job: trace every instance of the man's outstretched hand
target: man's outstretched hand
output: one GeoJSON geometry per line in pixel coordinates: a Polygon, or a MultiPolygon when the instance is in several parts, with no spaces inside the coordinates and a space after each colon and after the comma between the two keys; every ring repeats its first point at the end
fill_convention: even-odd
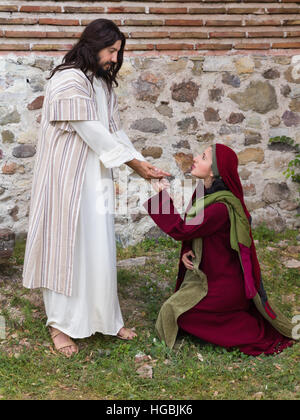
{"type": "Polygon", "coordinates": [[[171,176],[171,174],[158,168],[154,166],[150,163],[146,161],[142,161],[137,159],[132,160],[125,163],[132,168],[135,171],[142,177],[147,180],[152,179],[160,179],[164,177],[165,176],[171,176]]]}

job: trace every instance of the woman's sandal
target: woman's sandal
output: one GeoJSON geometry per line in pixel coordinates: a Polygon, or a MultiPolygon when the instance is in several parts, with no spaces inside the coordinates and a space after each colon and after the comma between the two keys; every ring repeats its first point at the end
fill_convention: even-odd
{"type": "Polygon", "coordinates": [[[66,335],[65,337],[65,341],[59,345],[56,345],[54,342],[54,338],[58,336],[60,334],[64,334],[64,333],[56,329],[54,331],[52,327],[50,327],[50,334],[56,349],[58,352],[66,356],[66,357],[70,357],[74,354],[78,354],[78,347],[71,339],[71,338],[66,335]],[[61,350],[67,347],[74,347],[77,349],[69,355],[65,353],[65,352],[61,350]]]}
{"type": "Polygon", "coordinates": [[[125,334],[125,336],[121,336],[119,333],[119,331],[116,336],[121,339],[124,340],[131,340],[136,337],[138,336],[136,335],[131,338],[128,338],[131,336],[131,332],[132,333],[136,334],[131,330],[127,328],[123,327],[121,329],[123,328],[128,331],[131,331],[126,333],[128,334],[125,334]]]}

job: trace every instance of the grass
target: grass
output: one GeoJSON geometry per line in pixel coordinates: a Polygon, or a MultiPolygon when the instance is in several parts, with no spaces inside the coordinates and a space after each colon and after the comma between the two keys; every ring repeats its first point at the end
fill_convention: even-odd
{"type": "MultiPolygon", "coordinates": [[[[220,347],[209,344],[191,336],[182,336],[172,351],[156,337],[154,326],[160,306],[174,289],[178,265],[180,243],[164,237],[157,240],[146,240],[137,245],[118,249],[118,260],[146,256],[146,264],[142,266],[133,266],[130,270],[118,269],[118,282],[120,302],[126,325],[137,327],[138,338],[131,342],[124,342],[114,337],[97,334],[87,339],[77,341],[80,348],[79,354],[70,359],[54,353],[47,329],[42,296],[39,290],[30,290],[23,288],[20,282],[25,242],[19,241],[16,245],[14,254],[7,265],[1,267],[0,278],[0,314],[5,317],[7,335],[5,340],[0,340],[0,399],[130,399],[180,399],[184,400],[203,399],[300,399],[299,343],[278,355],[254,357],[244,355],[236,350],[229,352],[220,347]],[[152,357],[148,364],[153,367],[153,378],[144,379],[138,375],[134,356],[140,352],[152,357]]],[[[286,231],[280,234],[269,230],[263,225],[253,231],[254,239],[258,240],[257,251],[263,274],[264,281],[268,294],[285,313],[290,316],[300,313],[299,269],[287,269],[282,263],[284,259],[297,258],[290,247],[296,245],[297,231],[286,231]]]]}

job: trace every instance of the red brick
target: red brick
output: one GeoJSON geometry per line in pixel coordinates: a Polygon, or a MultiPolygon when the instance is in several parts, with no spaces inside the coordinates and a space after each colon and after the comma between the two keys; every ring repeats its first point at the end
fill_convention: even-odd
{"type": "Polygon", "coordinates": [[[46,33],[46,37],[49,38],[80,38],[81,34],[81,32],[77,32],[59,31],[47,31],[46,33]]]}
{"type": "Polygon", "coordinates": [[[131,32],[130,34],[131,38],[165,38],[169,37],[169,32],[148,32],[145,31],[141,32],[131,32]]]}
{"type": "Polygon", "coordinates": [[[125,49],[125,50],[129,51],[142,50],[154,50],[154,44],[126,44],[125,49]]]}
{"type": "Polygon", "coordinates": [[[284,36],[284,32],[282,31],[252,31],[254,32],[248,31],[248,38],[263,38],[278,37],[282,37],[284,36]]]}
{"type": "Polygon", "coordinates": [[[20,7],[20,12],[39,12],[56,13],[56,12],[60,13],[62,10],[63,9],[59,6],[42,6],[24,5],[20,7]]]}
{"type": "Polygon", "coordinates": [[[179,43],[177,44],[157,44],[156,47],[157,50],[192,50],[194,49],[194,45],[192,44],[179,43]]]}
{"type": "Polygon", "coordinates": [[[9,50],[13,51],[17,50],[20,51],[25,51],[30,50],[30,44],[0,44],[0,50],[9,50]]]}
{"type": "Polygon", "coordinates": [[[145,20],[127,19],[129,20],[125,20],[124,25],[133,26],[160,26],[164,24],[165,23],[161,20],[145,20]]]}
{"type": "Polygon", "coordinates": [[[221,31],[219,32],[209,32],[209,37],[212,38],[244,38],[246,37],[246,33],[244,32],[237,32],[233,31],[227,32],[221,31]]]}
{"type": "Polygon", "coordinates": [[[75,26],[79,25],[79,20],[77,19],[65,19],[47,18],[39,18],[39,23],[42,24],[49,25],[68,26],[75,26]]]}
{"type": "Polygon", "coordinates": [[[228,7],[227,12],[229,14],[265,14],[264,8],[254,7],[248,8],[250,7],[243,7],[245,8],[237,7],[228,7]]]}
{"type": "Polygon", "coordinates": [[[64,12],[67,13],[103,13],[105,12],[105,8],[104,7],[90,6],[64,6],[64,12]]]}
{"type": "Polygon", "coordinates": [[[72,48],[73,46],[73,44],[35,44],[32,46],[32,50],[41,51],[66,51],[72,48]]]}
{"type": "Polygon", "coordinates": [[[247,26],[281,26],[281,19],[279,18],[275,19],[266,19],[258,18],[256,19],[246,19],[245,24],[247,26]]]}
{"type": "Polygon", "coordinates": [[[108,7],[106,12],[109,13],[145,13],[145,8],[143,7],[108,7]]]}
{"type": "Polygon", "coordinates": [[[195,38],[208,39],[208,32],[170,32],[170,37],[171,39],[190,38],[195,38]]]}
{"type": "Polygon", "coordinates": [[[268,43],[238,43],[234,45],[234,48],[237,49],[256,50],[265,50],[270,49],[270,44],[268,43]]]}
{"type": "Polygon", "coordinates": [[[291,20],[293,19],[287,19],[283,21],[283,25],[300,25],[300,18],[295,20],[296,19],[291,20]]]}
{"type": "Polygon", "coordinates": [[[300,37],[300,31],[287,31],[286,34],[287,37],[300,37]]]}
{"type": "Polygon", "coordinates": [[[238,26],[242,26],[242,20],[228,20],[224,18],[225,19],[215,20],[207,20],[205,24],[207,26],[233,26],[231,27],[238,26]]]}
{"type": "Polygon", "coordinates": [[[0,7],[0,11],[3,12],[17,12],[18,10],[18,6],[16,5],[1,5],[0,7]]]}
{"type": "Polygon", "coordinates": [[[202,44],[197,44],[196,47],[197,50],[228,50],[232,49],[232,44],[226,44],[214,43],[210,44],[208,43],[204,43],[202,44]]]}
{"type": "Polygon", "coordinates": [[[38,22],[38,18],[14,18],[4,17],[6,18],[0,17],[0,24],[17,24],[28,25],[37,24],[38,22]]]}
{"type": "Polygon", "coordinates": [[[187,20],[179,19],[166,19],[165,24],[168,26],[203,26],[203,20],[187,20]]]}
{"type": "Polygon", "coordinates": [[[46,37],[46,33],[45,32],[37,31],[25,31],[19,30],[21,31],[5,31],[5,37],[10,38],[36,38],[46,37]]]}
{"type": "Polygon", "coordinates": [[[189,9],[189,13],[192,14],[221,14],[226,13],[226,8],[224,7],[215,7],[211,8],[203,7],[190,7],[189,9]]]}
{"type": "Polygon", "coordinates": [[[175,8],[171,7],[167,8],[159,7],[150,7],[149,10],[150,13],[159,14],[186,14],[187,12],[187,8],[175,8]]]}
{"type": "MultiPolygon", "coordinates": [[[[81,21],[81,25],[84,26],[86,26],[95,20],[96,19],[82,19],[81,21]]],[[[121,20],[119,19],[111,19],[116,25],[121,26],[122,24],[121,20]]]]}
{"type": "Polygon", "coordinates": [[[300,8],[292,7],[294,8],[288,7],[283,7],[271,8],[267,7],[266,9],[268,13],[273,14],[290,14],[288,13],[296,14],[300,13],[300,8]]]}
{"type": "Polygon", "coordinates": [[[272,43],[272,48],[278,48],[278,49],[282,48],[286,49],[287,48],[296,48],[294,49],[300,48],[300,42],[295,42],[289,41],[291,42],[278,42],[272,43]]]}

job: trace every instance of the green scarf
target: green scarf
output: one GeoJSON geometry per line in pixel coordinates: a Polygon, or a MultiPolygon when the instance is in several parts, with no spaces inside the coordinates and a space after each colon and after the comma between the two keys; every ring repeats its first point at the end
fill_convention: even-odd
{"type": "MultiPolygon", "coordinates": [[[[198,268],[202,257],[202,238],[200,237],[192,240],[192,247],[195,257],[193,261],[194,269],[190,270],[187,269],[183,280],[179,289],[172,295],[167,300],[161,307],[155,326],[158,336],[165,342],[168,347],[172,348],[175,343],[178,331],[178,327],[177,320],[179,316],[193,307],[203,299],[207,294],[208,290],[207,277],[203,271],[198,268]]],[[[239,257],[243,271],[244,271],[238,242],[250,248],[252,241],[250,235],[250,226],[242,205],[239,199],[230,191],[222,190],[205,196],[198,199],[193,203],[186,216],[187,221],[192,219],[200,213],[207,206],[216,202],[223,202],[227,207],[230,219],[230,242],[232,249],[238,252],[239,257]]],[[[293,324],[272,304],[277,316],[274,320],[269,317],[265,310],[258,292],[253,301],[259,311],[279,332],[288,337],[293,338],[292,335],[293,324]]]]}

